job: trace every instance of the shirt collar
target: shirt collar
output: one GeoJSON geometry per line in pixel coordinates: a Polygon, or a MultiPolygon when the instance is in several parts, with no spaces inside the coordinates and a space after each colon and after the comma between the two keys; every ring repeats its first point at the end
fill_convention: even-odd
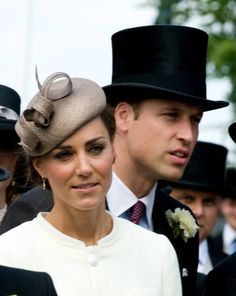
{"type": "Polygon", "coordinates": [[[231,243],[236,237],[236,231],[227,223],[225,223],[223,231],[223,237],[225,244],[225,245],[229,246],[231,243]]]}
{"type": "Polygon", "coordinates": [[[199,260],[203,266],[204,265],[205,265],[208,259],[208,246],[207,239],[204,239],[199,245],[199,260]]]}
{"type": "MultiPolygon", "coordinates": [[[[131,207],[137,202],[137,198],[133,192],[121,181],[117,175],[113,172],[112,177],[112,183],[108,192],[106,196],[109,209],[115,216],[119,216],[129,209],[131,207]]],[[[145,204],[146,208],[146,213],[149,226],[150,227],[152,227],[152,213],[155,196],[155,194],[157,183],[154,186],[147,195],[139,199],[140,200],[145,204]]]]}

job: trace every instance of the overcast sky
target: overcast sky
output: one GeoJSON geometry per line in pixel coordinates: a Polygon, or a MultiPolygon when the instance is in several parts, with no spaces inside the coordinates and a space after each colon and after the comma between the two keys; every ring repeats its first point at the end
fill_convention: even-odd
{"type": "MultiPolygon", "coordinates": [[[[89,78],[103,86],[110,83],[112,68],[111,35],[120,30],[130,27],[153,24],[156,14],[153,8],[140,6],[146,0],[102,0],[98,1],[84,0],[0,0],[0,34],[1,38],[0,55],[0,83],[5,84],[17,90],[22,98],[22,110],[26,107],[27,103],[37,91],[37,86],[35,80],[35,66],[37,65],[39,76],[41,82],[50,74],[57,71],[67,72],[70,76],[89,78]]],[[[224,145],[229,149],[229,158],[233,160],[233,154],[236,147],[228,136],[227,129],[229,124],[233,121],[231,107],[218,110],[206,112],[200,127],[199,140],[209,141],[224,145]]],[[[208,99],[221,100],[225,98],[228,85],[225,81],[207,81],[208,99]]]]}

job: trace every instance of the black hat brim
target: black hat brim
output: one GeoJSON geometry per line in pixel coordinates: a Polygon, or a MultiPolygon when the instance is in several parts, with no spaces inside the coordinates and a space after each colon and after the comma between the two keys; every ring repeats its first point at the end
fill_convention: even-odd
{"type": "MultiPolygon", "coordinates": [[[[161,187],[170,186],[168,187],[181,188],[189,188],[202,191],[209,192],[214,192],[223,195],[225,191],[225,187],[223,186],[217,186],[203,183],[199,182],[181,181],[176,182],[172,181],[167,181],[161,180],[160,183],[161,187]]],[[[171,193],[170,194],[171,196],[171,193]]]]}
{"type": "Polygon", "coordinates": [[[197,105],[202,107],[204,111],[208,111],[225,107],[229,105],[229,102],[225,101],[218,101],[208,100],[204,98],[193,96],[183,93],[174,91],[167,89],[140,83],[115,83],[102,87],[105,93],[107,98],[107,102],[113,106],[122,101],[129,101],[145,99],[152,98],[158,98],[158,97],[170,100],[178,100],[182,102],[185,102],[189,104],[197,105]]]}
{"type": "Polygon", "coordinates": [[[8,131],[13,133],[17,133],[15,131],[15,128],[16,120],[13,120],[3,119],[1,117],[0,122],[0,134],[2,130],[3,131],[8,131]]]}
{"type": "Polygon", "coordinates": [[[231,124],[228,129],[229,134],[232,140],[236,143],[236,122],[235,122],[231,124]]]}

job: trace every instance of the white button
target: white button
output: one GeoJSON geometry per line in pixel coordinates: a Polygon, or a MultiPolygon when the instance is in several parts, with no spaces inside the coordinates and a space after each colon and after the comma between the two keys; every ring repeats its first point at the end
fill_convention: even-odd
{"type": "Polygon", "coordinates": [[[97,256],[96,256],[92,254],[91,253],[88,257],[88,263],[92,266],[97,266],[98,262],[98,260],[97,256]]]}

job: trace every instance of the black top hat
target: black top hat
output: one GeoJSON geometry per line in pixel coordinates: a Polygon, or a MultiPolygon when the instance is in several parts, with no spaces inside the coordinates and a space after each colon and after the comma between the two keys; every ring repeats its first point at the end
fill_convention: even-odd
{"type": "Polygon", "coordinates": [[[225,190],[223,197],[226,197],[231,199],[236,200],[236,168],[232,167],[228,167],[226,173],[225,190]]]}
{"type": "Polygon", "coordinates": [[[4,150],[12,150],[16,149],[19,139],[15,131],[15,126],[16,122],[19,117],[20,113],[20,108],[21,100],[19,94],[13,89],[9,87],[4,85],[0,85],[0,141],[0,148],[4,150]]]}
{"type": "Polygon", "coordinates": [[[0,131],[14,131],[16,121],[18,118],[20,114],[20,107],[21,101],[20,97],[16,91],[11,88],[4,85],[0,85],[0,131]]]}
{"type": "Polygon", "coordinates": [[[187,166],[181,179],[175,182],[171,181],[160,181],[160,187],[169,186],[190,188],[195,188],[201,190],[207,191],[216,192],[223,194],[225,187],[226,160],[228,151],[225,147],[214,143],[204,142],[198,141],[195,147],[190,160],[187,166]]]}
{"type": "Polygon", "coordinates": [[[236,122],[235,122],[231,124],[228,129],[229,134],[232,140],[236,143],[236,122]]]}
{"type": "Polygon", "coordinates": [[[112,36],[113,64],[112,84],[103,87],[106,94],[108,102],[113,105],[117,104],[120,100],[125,100],[129,101],[133,100],[158,97],[178,100],[196,104],[202,106],[205,111],[225,107],[229,103],[225,101],[211,101],[206,99],[206,60],[208,36],[205,32],[199,29],[184,26],[166,25],[152,25],[123,30],[116,33],[112,36]]]}

